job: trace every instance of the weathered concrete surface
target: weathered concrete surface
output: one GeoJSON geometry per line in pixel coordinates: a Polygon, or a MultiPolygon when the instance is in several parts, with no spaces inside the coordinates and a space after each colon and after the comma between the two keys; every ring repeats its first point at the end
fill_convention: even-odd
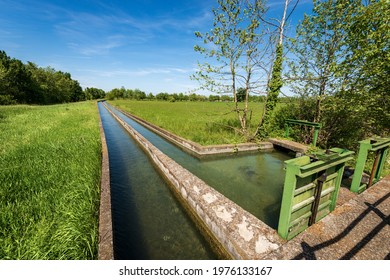
{"type": "Polygon", "coordinates": [[[303,154],[304,153],[308,150],[309,147],[306,145],[298,143],[293,141],[282,139],[271,138],[267,140],[272,143],[275,146],[279,146],[292,151],[303,154]]]}
{"type": "Polygon", "coordinates": [[[333,212],[316,224],[312,226],[273,252],[266,256],[267,259],[320,259],[325,260],[346,259],[377,260],[390,259],[390,175],[359,195],[356,195],[346,203],[336,208],[333,212]]]}
{"type": "Polygon", "coordinates": [[[271,142],[248,143],[235,144],[215,145],[203,146],[199,144],[183,138],[178,136],[143,119],[115,107],[115,109],[119,111],[123,114],[135,121],[141,124],[172,143],[184,150],[199,158],[204,157],[210,155],[219,155],[228,154],[249,152],[262,151],[272,150],[273,146],[271,142]]]}
{"type": "Polygon", "coordinates": [[[101,120],[101,118],[99,123],[100,127],[100,133],[102,145],[102,168],[101,181],[100,198],[99,221],[99,234],[98,257],[99,260],[110,260],[114,259],[113,244],[112,220],[111,209],[110,179],[109,168],[109,161],[106,140],[101,120]]]}
{"type": "Polygon", "coordinates": [[[286,242],[278,236],[276,231],[209,186],[203,181],[178,164],[155,147],[141,135],[114,113],[107,107],[108,110],[117,120],[141,146],[160,172],[171,184],[173,190],[180,196],[180,200],[185,202],[185,208],[190,210],[202,224],[201,226],[207,228],[213,240],[217,242],[233,259],[262,259],[268,254],[279,247],[286,242]]]}

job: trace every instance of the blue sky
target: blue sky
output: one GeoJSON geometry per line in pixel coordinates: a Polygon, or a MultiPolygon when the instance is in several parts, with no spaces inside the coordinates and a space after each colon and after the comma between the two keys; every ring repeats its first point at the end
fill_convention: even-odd
{"type": "MultiPolygon", "coordinates": [[[[194,31],[209,31],[212,27],[213,18],[211,10],[216,4],[216,0],[117,0],[103,1],[81,0],[17,0],[0,0],[0,50],[4,50],[8,55],[26,62],[31,61],[42,67],[50,66],[62,71],[71,73],[72,77],[80,82],[82,87],[97,87],[107,91],[119,87],[136,88],[155,94],[161,92],[180,92],[187,93],[199,85],[189,78],[197,66],[197,61],[203,58],[193,50],[194,45],[201,43],[194,35],[194,31]]],[[[302,18],[304,13],[309,13],[312,7],[311,0],[301,0],[291,19],[293,25],[302,18]]],[[[271,15],[280,18],[282,14],[284,0],[268,0],[271,15]]],[[[288,33],[293,34],[293,27],[288,33]]]]}

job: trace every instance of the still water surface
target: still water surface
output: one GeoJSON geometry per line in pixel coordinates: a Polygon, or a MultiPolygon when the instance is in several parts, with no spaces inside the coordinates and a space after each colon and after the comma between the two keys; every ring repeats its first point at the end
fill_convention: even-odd
{"type": "Polygon", "coordinates": [[[110,105],[110,109],[141,134],[160,150],[188,170],[203,180],[212,187],[270,226],[276,229],[278,224],[284,179],[285,174],[284,167],[284,161],[292,158],[285,153],[278,151],[254,153],[247,155],[235,155],[203,159],[196,158],[183,151],[163,138],[157,135],[113,108],[110,105]]]}
{"type": "Polygon", "coordinates": [[[99,108],[108,148],[110,167],[110,176],[112,203],[112,211],[114,238],[114,249],[115,259],[193,259],[197,260],[204,259],[216,259],[217,257],[212,251],[209,245],[170,191],[169,187],[156,171],[145,154],[131,137],[99,102],[99,108]]]}

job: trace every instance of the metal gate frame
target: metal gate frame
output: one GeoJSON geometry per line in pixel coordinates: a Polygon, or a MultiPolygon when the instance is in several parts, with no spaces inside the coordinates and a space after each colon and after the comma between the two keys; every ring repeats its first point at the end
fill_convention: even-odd
{"type": "Polygon", "coordinates": [[[379,180],[384,167],[384,165],[390,150],[390,138],[370,138],[365,140],[359,141],[360,145],[358,156],[350,190],[355,193],[360,193],[373,184],[379,180]],[[375,159],[371,170],[369,182],[362,184],[361,180],[362,180],[364,170],[369,152],[376,152],[375,159]]]}
{"type": "Polygon", "coordinates": [[[278,232],[281,237],[289,240],[310,226],[324,217],[335,209],[340,186],[346,161],[353,159],[353,151],[337,148],[318,152],[311,157],[304,156],[285,161],[286,172],[283,193],[280,215],[279,219],[278,232]]]}

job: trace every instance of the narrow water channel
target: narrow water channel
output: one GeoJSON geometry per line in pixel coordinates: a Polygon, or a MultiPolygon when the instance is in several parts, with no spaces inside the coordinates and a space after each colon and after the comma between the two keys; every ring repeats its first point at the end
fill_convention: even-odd
{"type": "Polygon", "coordinates": [[[166,183],[155,170],[148,158],[133,139],[99,102],[99,109],[106,138],[109,156],[113,227],[114,237],[114,251],[115,259],[202,259],[216,259],[217,257],[212,251],[209,245],[176,199],[166,183]]]}
{"type": "Polygon", "coordinates": [[[278,224],[284,179],[285,174],[284,167],[284,161],[292,157],[280,151],[264,152],[256,153],[248,155],[236,155],[224,157],[209,158],[201,160],[190,155],[161,137],[152,132],[106,103],[110,108],[114,112],[141,134],[160,150],[188,170],[203,180],[212,187],[270,226],[276,229],[278,224]]]}

